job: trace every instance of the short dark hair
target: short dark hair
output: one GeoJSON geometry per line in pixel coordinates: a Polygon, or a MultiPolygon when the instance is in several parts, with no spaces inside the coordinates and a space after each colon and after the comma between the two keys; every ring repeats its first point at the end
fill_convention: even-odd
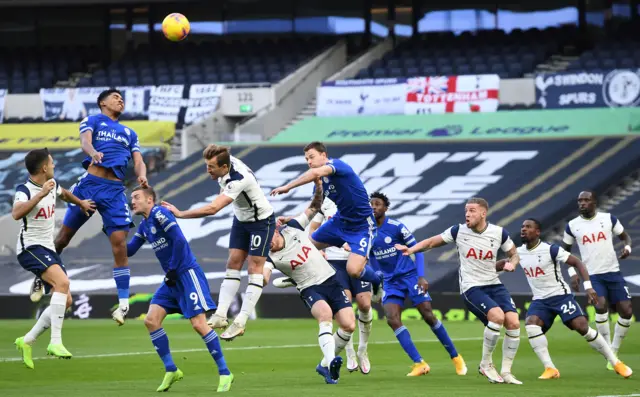
{"type": "Polygon", "coordinates": [[[25,155],[25,165],[30,175],[34,175],[38,172],[45,162],[48,162],[48,160],[50,153],[46,147],[42,149],[38,149],[32,150],[25,155]]]}
{"type": "Polygon", "coordinates": [[[230,156],[231,158],[230,151],[230,147],[222,146],[214,144],[210,144],[204,149],[203,154],[203,159],[209,160],[215,157],[217,161],[218,166],[226,165],[230,167],[231,165],[230,156]]]}
{"type": "Polygon", "coordinates": [[[384,193],[377,191],[370,195],[370,200],[374,199],[378,199],[382,200],[386,208],[387,206],[387,209],[390,205],[390,200],[384,193]]]}
{"type": "Polygon", "coordinates": [[[102,91],[98,96],[97,101],[98,108],[101,109],[101,107],[100,103],[113,93],[116,93],[122,96],[122,94],[120,90],[114,88],[110,88],[110,89],[102,91]]]}
{"type": "Polygon", "coordinates": [[[489,209],[489,205],[487,201],[487,200],[484,199],[479,197],[473,197],[469,199],[468,198],[467,204],[475,204],[479,205],[488,211],[489,209]]]}
{"type": "Polygon", "coordinates": [[[585,190],[580,193],[589,193],[591,196],[592,201],[596,202],[596,203],[598,202],[598,198],[596,193],[594,191],[590,190],[585,190]]]}
{"type": "Polygon", "coordinates": [[[156,202],[157,198],[157,196],[155,190],[151,187],[143,188],[142,186],[138,186],[134,188],[132,192],[141,191],[145,194],[146,197],[151,196],[153,200],[154,204],[156,202]]]}
{"type": "Polygon", "coordinates": [[[309,150],[314,149],[320,153],[327,153],[327,151],[326,147],[323,143],[318,141],[314,141],[306,145],[303,149],[305,153],[309,150]]]}
{"type": "Polygon", "coordinates": [[[534,218],[528,218],[524,220],[526,221],[530,221],[534,223],[535,227],[539,230],[541,230],[541,222],[534,218]]]}

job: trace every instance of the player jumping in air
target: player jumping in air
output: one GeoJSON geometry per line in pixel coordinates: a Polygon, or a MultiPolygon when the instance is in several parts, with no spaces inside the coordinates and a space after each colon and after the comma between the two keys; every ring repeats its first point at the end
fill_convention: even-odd
{"type": "Polygon", "coordinates": [[[485,324],[482,359],[478,371],[492,383],[500,383],[523,384],[510,372],[520,341],[519,317],[514,303],[507,290],[501,282],[496,267],[496,259],[499,248],[508,255],[509,260],[504,266],[504,271],[513,272],[520,260],[515,246],[506,230],[499,226],[488,223],[487,219],[488,207],[487,201],[481,198],[470,198],[465,207],[466,224],[454,225],[441,234],[422,241],[410,248],[396,244],[396,248],[403,251],[405,256],[442,246],[455,242],[459,256],[460,265],[459,272],[461,294],[468,309],[485,324]],[[506,327],[503,349],[502,371],[500,375],[494,366],[492,356],[500,336],[502,325],[506,327]]]}
{"type": "Polygon", "coordinates": [[[284,186],[275,189],[271,192],[272,196],[288,193],[292,189],[312,182],[321,177],[324,194],[335,203],[338,209],[338,213],[318,228],[311,236],[311,240],[317,249],[324,249],[330,246],[341,247],[346,243],[351,247],[351,252],[347,260],[346,269],[350,276],[373,285],[374,300],[379,301],[381,293],[382,275],[374,271],[367,263],[372,240],[375,236],[375,221],[369,202],[369,197],[361,180],[349,165],[338,159],[329,158],[325,145],[320,142],[313,142],[304,147],[305,157],[310,169],[298,178],[284,186]]]}
{"type": "Polygon", "coordinates": [[[270,261],[265,265],[265,286],[268,281],[274,268],[279,270],[289,277],[274,280],[274,285],[282,288],[293,285],[297,287],[303,300],[319,323],[319,332],[318,341],[324,357],[316,369],[317,373],[323,376],[327,384],[334,384],[338,381],[343,360],[339,355],[350,340],[355,327],[355,317],[349,300],[336,276],[336,272],[311,242],[305,229],[319,210],[322,203],[322,184],[318,181],[311,205],[305,212],[294,218],[281,218],[282,225],[278,228],[272,240],[269,256],[270,261]],[[340,328],[334,334],[332,320],[334,316],[340,328]]]}
{"type": "Polygon", "coordinates": [[[221,334],[221,338],[229,341],[244,334],[247,320],[253,311],[262,293],[263,285],[263,269],[268,253],[268,247],[273,236],[275,228],[275,218],[273,208],[267,199],[251,169],[241,161],[230,154],[229,148],[212,144],[203,151],[207,171],[213,179],[217,179],[221,188],[221,192],[212,203],[200,208],[183,211],[166,202],[161,203],[178,218],[200,218],[215,214],[233,202],[234,218],[230,236],[226,276],[220,287],[218,310],[209,318],[209,325],[213,328],[225,328],[228,324],[227,315],[230,306],[238,291],[240,284],[240,273],[245,260],[248,260],[248,284],[240,312],[232,324],[221,334]]]}
{"type": "Polygon", "coordinates": [[[51,328],[51,339],[47,349],[48,355],[68,359],[73,356],[63,345],[61,332],[66,309],[73,303],[69,289],[70,283],[63,264],[56,252],[54,244],[55,208],[57,198],[76,205],[81,212],[87,216],[96,208],[92,200],[81,200],[65,189],[59,186],[54,179],[54,161],[47,148],[30,151],[25,158],[25,164],[29,174],[28,182],[17,186],[12,212],[13,219],[22,221],[17,244],[18,261],[23,268],[33,273],[40,280],[46,293],[52,292],[50,304],[42,313],[33,328],[24,336],[16,339],[15,345],[22,353],[24,365],[33,370],[32,347],[36,340],[46,329],[51,328]]]}
{"type": "MultiPolygon", "coordinates": [[[[591,347],[602,354],[614,367],[617,373],[626,378],[632,375],[632,370],[616,358],[608,343],[599,332],[589,327],[587,318],[563,278],[559,264],[564,263],[579,272],[590,304],[598,301],[598,295],[592,287],[586,267],[581,261],[556,244],[550,245],[540,240],[541,225],[537,220],[529,218],[522,223],[521,238],[524,244],[517,249],[520,257],[520,263],[524,271],[534,296],[528,309],[525,327],[532,347],[546,369],[538,379],[551,379],[560,377],[560,373],[553,363],[548,350],[548,342],[545,334],[552,326],[556,316],[560,316],[564,324],[584,337],[591,347]]],[[[499,272],[507,260],[497,261],[496,268],[499,272]]]]}
{"type": "MultiPolygon", "coordinates": [[[[352,303],[355,298],[358,309],[358,326],[359,330],[358,349],[357,355],[353,345],[353,338],[351,338],[345,349],[347,357],[347,370],[351,372],[357,371],[359,367],[362,374],[368,374],[371,370],[371,366],[367,350],[369,337],[371,333],[373,314],[371,310],[371,302],[372,298],[371,287],[371,283],[352,277],[348,273],[346,269],[347,260],[349,256],[349,252],[343,248],[331,247],[326,247],[325,252],[326,258],[336,271],[336,277],[341,284],[347,296],[352,303]]],[[[315,216],[312,221],[309,228],[310,233],[314,232],[324,223],[328,221],[337,214],[337,208],[334,202],[325,197],[319,212],[315,216]]]]}
{"type": "Polygon", "coordinates": [[[164,281],[153,295],[145,321],[145,325],[149,331],[152,342],[165,367],[166,373],[162,383],[158,388],[158,392],[168,391],[173,384],[183,378],[183,373],[174,363],[169,346],[169,341],[162,324],[168,313],[182,313],[191,323],[194,329],[202,338],[207,348],[217,365],[220,378],[217,392],[229,391],[234,378],[227,366],[217,334],[207,325],[206,312],[215,309],[215,304],[212,300],[207,280],[177,222],[169,210],[155,204],[156,195],[152,188],[137,187],[132,193],[132,208],[135,214],[144,216],[134,237],[127,245],[127,256],[133,256],[146,241],[151,245],[166,275],[164,281]]]}
{"type": "MultiPolygon", "coordinates": [[[[618,219],[611,214],[597,211],[597,198],[594,192],[584,191],[578,195],[578,204],[580,215],[568,222],[565,231],[562,246],[567,252],[571,252],[572,245],[577,242],[579,249],[580,255],[591,277],[591,281],[599,299],[596,304],[596,326],[599,332],[611,346],[614,354],[618,354],[621,344],[629,329],[633,313],[631,297],[622,275],[614,247],[613,234],[625,243],[619,259],[624,259],[631,254],[631,239],[618,219]],[[608,306],[614,306],[619,315],[614,331],[613,341],[610,340],[610,330],[608,306]]],[[[574,291],[579,292],[579,280],[573,269],[569,267],[569,273],[574,291]]],[[[606,366],[612,371],[612,365],[609,361],[606,366]]]]}
{"type": "MultiPolygon", "coordinates": [[[[124,179],[129,161],[133,159],[135,172],[140,185],[147,187],[146,167],[144,163],[135,131],[119,123],[118,119],[124,111],[124,101],[121,93],[114,88],[100,92],[97,102],[102,114],[89,116],[80,122],[80,136],[82,148],[87,155],[82,164],[87,171],[70,190],[81,199],[92,199],[96,204],[104,225],[104,230],[110,241],[115,264],[113,275],[118,292],[119,306],[112,314],[113,319],[120,325],[124,324],[129,308],[129,295],[130,273],[127,255],[127,241],[128,231],[133,225],[125,191],[124,179]]],[[[70,205],[67,211],[61,228],[55,240],[55,250],[59,255],[67,247],[73,237],[89,218],[80,207],[70,205]]]]}
{"type": "Polygon", "coordinates": [[[417,376],[429,374],[430,367],[422,358],[415,346],[408,331],[401,321],[401,314],[405,299],[410,298],[413,306],[417,308],[425,321],[448,352],[455,366],[457,375],[466,375],[467,369],[465,362],[456,349],[444,326],[433,314],[431,304],[431,298],[427,292],[428,283],[424,276],[424,255],[420,252],[415,252],[415,261],[408,256],[400,255],[396,248],[396,243],[405,247],[412,247],[416,245],[416,240],[412,233],[399,221],[386,217],[386,213],[390,204],[388,197],[380,192],[376,192],[371,195],[371,203],[378,228],[378,233],[372,245],[372,255],[371,259],[373,267],[381,269],[385,277],[383,305],[387,322],[394,332],[403,349],[414,363],[411,372],[406,376],[417,376]]]}

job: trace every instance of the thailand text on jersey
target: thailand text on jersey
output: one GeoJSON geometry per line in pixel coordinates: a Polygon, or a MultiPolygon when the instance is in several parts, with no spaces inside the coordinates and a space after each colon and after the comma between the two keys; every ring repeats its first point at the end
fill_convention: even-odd
{"type": "Polygon", "coordinates": [[[289,222],[280,232],[284,240],[284,245],[283,249],[277,252],[270,252],[268,262],[264,265],[273,269],[274,267],[293,279],[300,291],[311,286],[321,284],[335,274],[335,270],[324,258],[311,242],[305,230],[310,221],[304,213],[289,222]]]}
{"type": "MultiPolygon", "coordinates": [[[[140,149],[137,134],[133,130],[102,114],[87,117],[80,122],[80,134],[91,132],[92,136],[92,144],[95,150],[104,154],[102,162],[96,165],[112,170],[116,177],[121,180],[124,180],[128,164],[131,159],[134,152],[140,152],[140,149]]],[[[83,161],[83,166],[86,170],[91,162],[91,157],[87,156],[83,161]]]]}
{"type": "Polygon", "coordinates": [[[386,217],[384,223],[378,227],[377,235],[372,244],[371,253],[372,264],[377,268],[383,272],[385,280],[403,276],[408,273],[416,271],[416,264],[409,256],[405,256],[395,248],[395,244],[405,245],[411,247],[416,244],[416,240],[411,232],[401,222],[386,217]]]}
{"type": "MultiPolygon", "coordinates": [[[[55,188],[45,197],[27,214],[20,221],[21,225],[17,243],[17,254],[19,254],[25,249],[31,246],[39,245],[49,249],[55,251],[54,241],[55,219],[55,211],[56,199],[62,192],[61,187],[56,183],[55,188]]],[[[29,179],[26,183],[17,186],[14,202],[26,202],[41,192],[42,186],[29,179]]]]}
{"type": "Polygon", "coordinates": [[[251,169],[238,159],[231,155],[231,166],[228,174],[218,179],[223,194],[233,199],[233,208],[234,214],[240,222],[253,222],[266,219],[274,213],[273,208],[267,199],[251,169]]]}
{"type": "Polygon", "coordinates": [[[618,219],[609,213],[597,212],[593,217],[589,219],[579,216],[571,220],[566,226],[563,241],[569,245],[577,244],[583,264],[585,264],[590,275],[596,274],[600,274],[620,271],[619,264],[614,247],[613,236],[618,236],[624,232],[624,228],[618,219]]]}
{"type": "Polygon", "coordinates": [[[537,245],[529,250],[525,244],[517,248],[520,258],[520,264],[527,278],[529,284],[533,293],[533,299],[543,299],[559,295],[566,295],[571,293],[569,286],[563,278],[560,267],[561,264],[566,262],[570,254],[559,246],[555,244],[551,245],[545,242],[540,241],[537,245]]]}
{"type": "MultiPolygon", "coordinates": [[[[337,214],[337,207],[334,202],[329,199],[330,198],[325,198],[323,202],[321,207],[321,211],[315,215],[313,221],[321,224],[327,221],[337,214]]],[[[347,251],[341,248],[330,246],[324,249],[327,256],[327,260],[332,261],[344,261],[348,260],[350,253],[347,251]]]]}
{"type": "Polygon", "coordinates": [[[173,214],[168,210],[160,206],[156,205],[152,209],[148,218],[142,220],[137,231],[134,236],[135,242],[130,243],[141,245],[147,241],[151,246],[164,271],[175,270],[180,273],[186,270],[198,267],[196,259],[173,214]]]}
{"type": "Polygon", "coordinates": [[[498,249],[502,249],[505,253],[515,246],[507,231],[499,226],[488,223],[486,229],[479,233],[472,230],[464,224],[454,225],[440,235],[446,243],[456,243],[460,263],[459,274],[459,280],[461,293],[473,287],[500,284],[499,275],[495,268],[498,249]]]}
{"type": "Polygon", "coordinates": [[[338,159],[330,159],[326,164],[334,170],[332,174],[322,178],[324,195],[334,202],[337,206],[339,218],[346,221],[356,223],[366,223],[368,218],[373,216],[373,214],[366,189],[360,178],[349,165],[338,159]]]}

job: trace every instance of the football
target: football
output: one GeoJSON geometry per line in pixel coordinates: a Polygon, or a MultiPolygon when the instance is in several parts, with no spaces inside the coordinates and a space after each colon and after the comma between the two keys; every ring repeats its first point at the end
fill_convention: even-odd
{"type": "Polygon", "coordinates": [[[190,24],[188,19],[183,15],[179,13],[171,13],[165,17],[162,23],[162,31],[166,38],[172,41],[180,41],[185,39],[188,35],[190,31],[190,24]]]}

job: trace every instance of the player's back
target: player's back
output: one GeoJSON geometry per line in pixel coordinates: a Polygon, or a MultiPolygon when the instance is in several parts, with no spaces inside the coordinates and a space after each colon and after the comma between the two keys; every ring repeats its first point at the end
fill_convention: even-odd
{"type": "Polygon", "coordinates": [[[560,267],[560,263],[566,262],[570,254],[556,244],[551,245],[545,242],[540,241],[534,248],[528,249],[526,245],[519,246],[517,250],[520,257],[520,264],[526,276],[533,293],[533,299],[544,299],[554,296],[570,294],[570,288],[563,278],[560,267]]]}
{"type": "Polygon", "coordinates": [[[624,229],[618,219],[609,213],[599,212],[589,219],[579,216],[569,221],[565,230],[565,241],[568,235],[576,242],[579,248],[581,259],[586,266],[589,274],[599,274],[619,271],[619,264],[613,243],[613,236],[622,233],[624,229]]]}
{"type": "Polygon", "coordinates": [[[311,242],[307,234],[304,230],[294,226],[285,226],[280,232],[284,239],[284,246],[282,250],[275,252],[270,252],[269,257],[274,267],[293,279],[300,291],[311,286],[321,284],[335,274],[335,270],[324,258],[311,242]]]}
{"type": "Polygon", "coordinates": [[[240,159],[230,156],[231,166],[228,174],[218,180],[221,187],[230,193],[234,199],[233,204],[234,213],[237,219],[242,222],[252,222],[265,219],[272,215],[274,211],[272,206],[268,200],[252,170],[244,163],[240,159]],[[241,193],[236,195],[234,191],[241,188],[241,193]]]}
{"type": "Polygon", "coordinates": [[[373,261],[384,275],[385,280],[404,277],[407,274],[416,271],[416,265],[409,256],[405,256],[395,248],[395,244],[410,245],[416,241],[410,231],[401,222],[387,217],[382,225],[378,227],[377,235],[373,242],[371,252],[375,261],[373,261]]]}
{"type": "MultiPolygon", "coordinates": [[[[120,180],[124,180],[128,164],[132,157],[132,153],[140,151],[137,134],[129,128],[103,114],[100,114],[87,117],[80,122],[80,134],[91,131],[92,137],[92,144],[96,151],[103,153],[102,163],[96,165],[112,170],[120,180]]],[[[83,166],[86,170],[91,163],[91,157],[87,156],[83,161],[83,166]]]]}
{"type": "Polygon", "coordinates": [[[160,206],[156,205],[152,209],[148,218],[143,220],[140,225],[138,235],[147,241],[151,246],[165,273],[172,268],[177,270],[179,273],[186,270],[199,267],[195,257],[174,216],[170,211],[160,206]]]}
{"type": "Polygon", "coordinates": [[[325,197],[329,197],[336,205],[338,210],[338,217],[342,220],[357,223],[362,223],[366,222],[367,217],[371,217],[373,213],[369,201],[369,197],[363,183],[359,177],[348,164],[338,159],[330,158],[326,165],[330,166],[333,170],[333,174],[322,178],[323,186],[325,197]]]}
{"type": "MultiPolygon", "coordinates": [[[[44,198],[26,215],[20,221],[20,229],[16,249],[18,255],[30,246],[40,245],[55,252],[54,240],[55,222],[55,208],[57,196],[61,195],[61,188],[56,182],[56,187],[44,198]]],[[[26,202],[41,192],[42,186],[29,179],[26,183],[16,186],[15,202],[26,202]]]]}
{"type": "Polygon", "coordinates": [[[483,232],[478,233],[469,228],[464,224],[454,225],[442,234],[443,239],[447,242],[455,241],[457,247],[460,265],[459,274],[460,289],[463,293],[471,287],[501,284],[498,274],[495,267],[498,250],[506,244],[513,244],[506,230],[499,226],[488,223],[486,228],[483,232]]]}

